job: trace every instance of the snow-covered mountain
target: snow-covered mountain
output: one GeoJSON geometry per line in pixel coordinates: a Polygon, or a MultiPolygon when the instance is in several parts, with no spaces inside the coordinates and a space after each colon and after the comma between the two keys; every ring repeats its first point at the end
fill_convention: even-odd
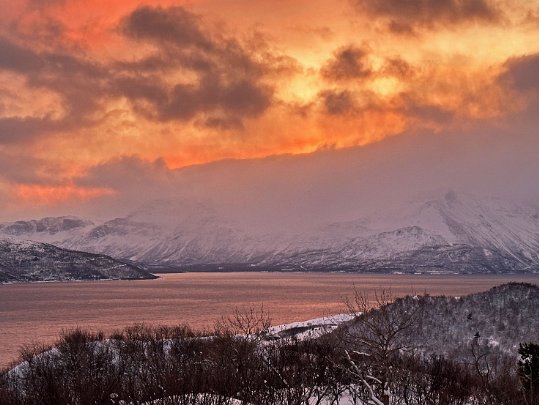
{"type": "Polygon", "coordinates": [[[43,234],[54,235],[59,233],[64,234],[75,233],[78,229],[93,225],[93,222],[74,217],[65,216],[63,217],[49,217],[38,220],[21,221],[5,224],[0,224],[0,229],[3,234],[17,237],[23,235],[43,234]]]}
{"type": "Polygon", "coordinates": [[[21,221],[0,225],[0,234],[54,244],[65,248],[102,254],[138,262],[153,266],[215,269],[220,268],[233,269],[330,270],[392,272],[436,272],[476,273],[539,272],[539,213],[534,209],[494,199],[479,198],[450,191],[433,200],[411,202],[393,211],[384,210],[377,214],[362,217],[359,209],[356,217],[342,222],[319,223],[297,229],[293,226],[267,231],[253,230],[209,204],[199,204],[190,202],[162,201],[146,205],[128,216],[98,223],[71,217],[51,218],[35,221],[21,221]]]}
{"type": "Polygon", "coordinates": [[[73,251],[42,243],[26,241],[18,241],[9,238],[0,240],[0,282],[46,281],[86,280],[109,279],[145,279],[155,278],[136,265],[125,263],[104,255],[73,251]]]}
{"type": "Polygon", "coordinates": [[[482,200],[460,196],[453,192],[448,192],[442,198],[408,206],[395,213],[386,212],[383,216],[361,219],[356,222],[357,235],[350,234],[345,231],[351,227],[350,223],[330,225],[319,233],[317,242],[310,249],[307,242],[303,244],[304,249],[298,249],[294,245],[269,260],[283,264],[291,264],[305,268],[338,268],[363,271],[426,272],[486,272],[537,271],[539,267],[539,216],[535,210],[495,200],[482,200]],[[328,237],[333,235],[349,235],[341,239],[328,237]],[[339,227],[345,228],[338,232],[339,227]]]}

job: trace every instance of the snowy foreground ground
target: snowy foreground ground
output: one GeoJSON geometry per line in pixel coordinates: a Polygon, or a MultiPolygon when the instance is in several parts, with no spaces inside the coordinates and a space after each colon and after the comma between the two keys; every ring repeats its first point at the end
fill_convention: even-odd
{"type": "MultiPolygon", "coordinates": [[[[353,319],[354,315],[344,313],[310,319],[310,320],[294,322],[273,326],[269,328],[267,333],[268,341],[277,340],[283,341],[295,339],[300,340],[315,339],[334,330],[341,324],[353,319]]],[[[17,365],[10,370],[8,374],[17,375],[22,375],[25,370],[28,366],[28,362],[26,361],[17,365]]],[[[39,357],[46,356],[53,358],[58,354],[58,348],[53,348],[38,355],[39,357]]]]}
{"type": "Polygon", "coordinates": [[[353,319],[355,315],[349,314],[337,314],[335,315],[322,317],[300,322],[294,322],[271,327],[268,332],[272,335],[276,335],[282,338],[291,337],[298,339],[310,339],[315,338],[332,331],[340,324],[353,319]]]}
{"type": "MultiPolygon", "coordinates": [[[[190,400],[194,403],[198,403],[203,404],[207,402],[211,403],[214,402],[218,402],[220,398],[209,395],[204,396],[198,395],[188,399],[187,398],[173,397],[166,398],[144,403],[143,405],[169,405],[174,404],[181,401],[190,400]]],[[[354,405],[361,404],[361,402],[355,402],[350,395],[345,394],[339,398],[338,402],[323,399],[320,401],[316,399],[310,399],[307,405],[331,405],[335,404],[344,405],[354,405]]],[[[236,399],[230,399],[227,405],[256,405],[254,404],[246,403],[236,399]]]]}

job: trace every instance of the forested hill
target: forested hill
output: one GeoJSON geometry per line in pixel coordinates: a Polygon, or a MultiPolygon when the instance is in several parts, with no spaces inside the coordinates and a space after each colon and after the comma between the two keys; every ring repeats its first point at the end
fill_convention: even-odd
{"type": "MultiPolygon", "coordinates": [[[[523,342],[539,342],[539,286],[525,283],[510,283],[495,287],[485,292],[460,297],[430,296],[417,296],[398,299],[379,310],[372,311],[363,317],[371,322],[380,323],[382,318],[391,320],[395,324],[387,327],[396,327],[400,319],[409,319],[406,330],[400,333],[400,345],[427,355],[443,355],[448,358],[465,360],[478,353],[503,353],[516,356],[519,344],[523,342]]],[[[362,323],[360,319],[345,328],[352,330],[361,328],[362,323]]]]}

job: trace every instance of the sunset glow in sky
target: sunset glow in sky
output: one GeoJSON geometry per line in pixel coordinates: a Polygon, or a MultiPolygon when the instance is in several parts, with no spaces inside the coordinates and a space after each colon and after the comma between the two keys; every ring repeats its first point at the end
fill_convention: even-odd
{"type": "Polygon", "coordinates": [[[481,0],[141,0],[0,0],[0,205],[5,211],[21,205],[53,205],[112,196],[118,191],[104,183],[85,181],[87,176],[107,164],[127,158],[172,169],[224,159],[244,159],[364,145],[409,131],[457,131],[483,125],[512,125],[516,117],[536,117],[539,110],[539,1],[481,0]]]}

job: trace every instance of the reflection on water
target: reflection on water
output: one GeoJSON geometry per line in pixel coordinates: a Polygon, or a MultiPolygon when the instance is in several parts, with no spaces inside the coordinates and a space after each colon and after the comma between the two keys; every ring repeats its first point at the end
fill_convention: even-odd
{"type": "Polygon", "coordinates": [[[186,273],[182,274],[163,274],[159,280],[50,283],[0,285],[0,368],[15,359],[20,346],[34,342],[53,343],[61,330],[80,326],[84,328],[109,332],[135,323],[168,324],[186,323],[195,328],[209,328],[221,317],[232,313],[236,307],[240,309],[263,305],[270,314],[274,324],[307,319],[345,311],[344,298],[353,294],[354,284],[358,290],[372,291],[390,287],[394,296],[427,293],[434,295],[462,295],[485,290],[495,285],[510,281],[524,281],[539,284],[539,276],[468,276],[380,275],[360,275],[333,273],[186,273]]]}

